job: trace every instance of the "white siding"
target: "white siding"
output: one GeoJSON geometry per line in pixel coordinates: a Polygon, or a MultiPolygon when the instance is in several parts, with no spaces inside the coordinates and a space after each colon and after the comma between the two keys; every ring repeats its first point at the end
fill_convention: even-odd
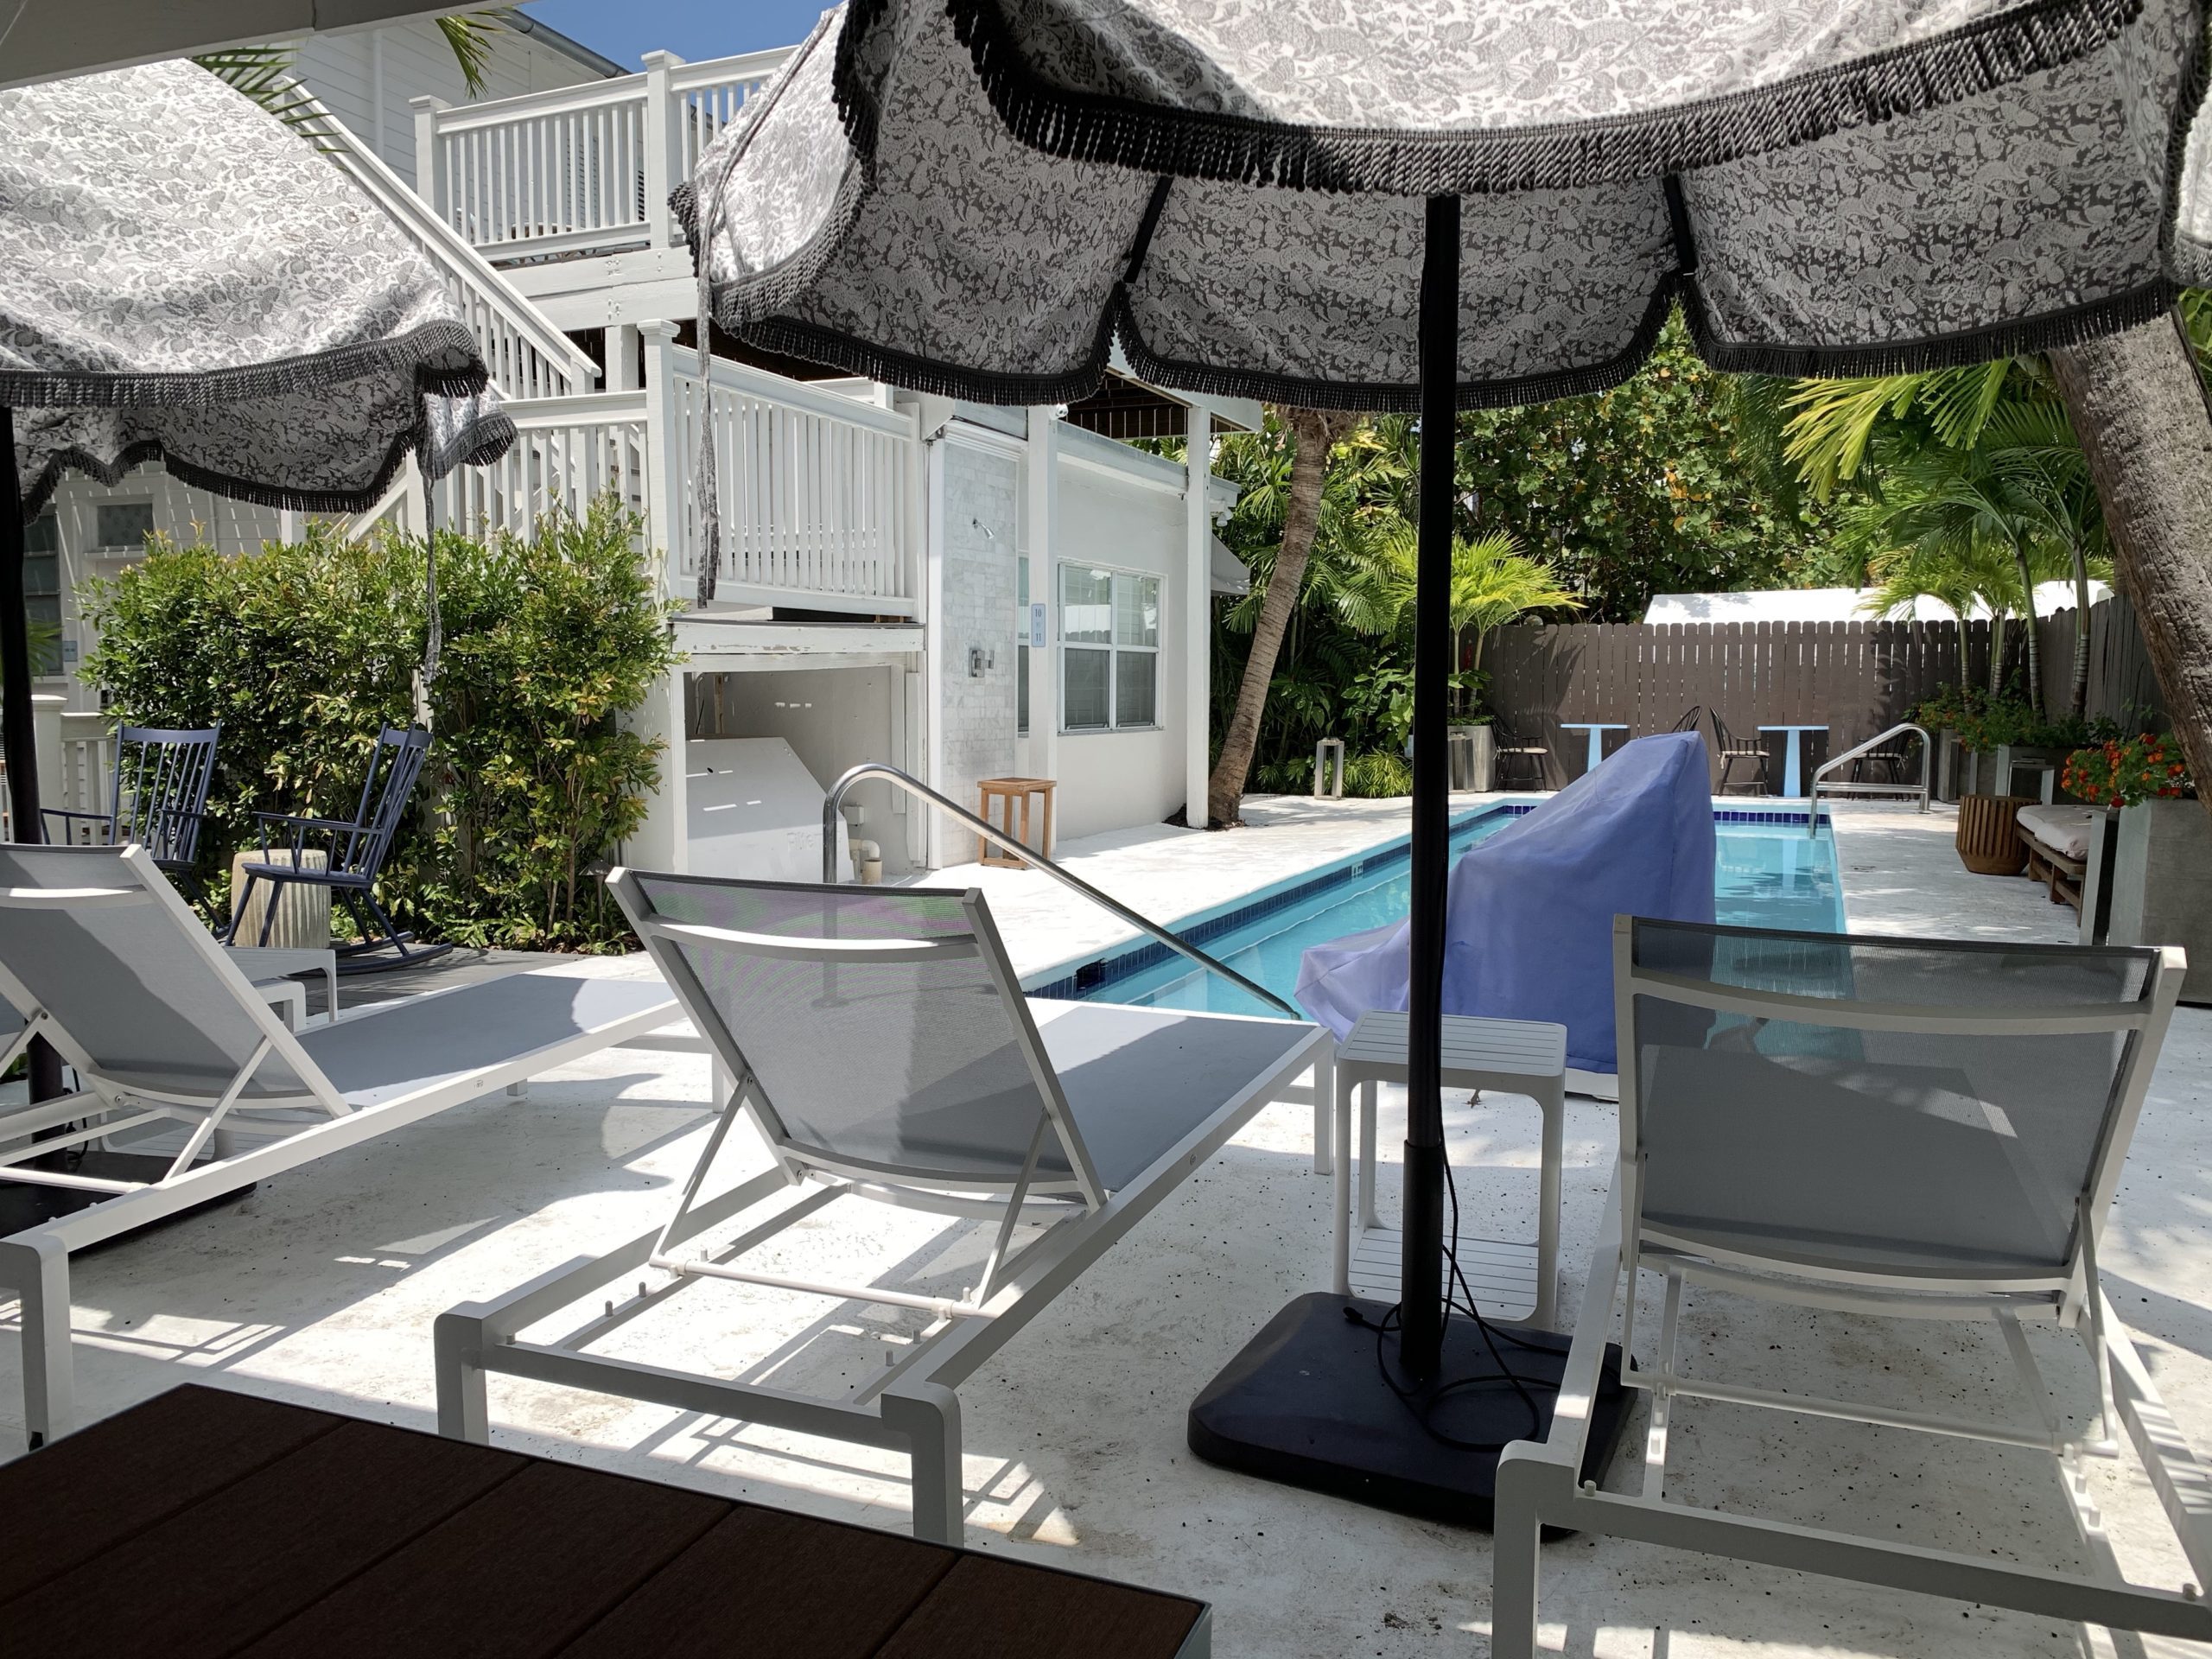
{"type": "MultiPolygon", "coordinates": [[[[433,22],[416,20],[374,29],[309,37],[299,48],[300,78],[353,133],[369,141],[382,159],[410,184],[416,179],[414,123],[408,100],[428,94],[459,105],[471,100],[451,50],[433,22]],[[380,122],[372,114],[379,44],[383,60],[383,99],[380,122]]],[[[499,99],[597,79],[592,70],[531,37],[500,29],[493,35],[484,98],[499,99]]]]}
{"type": "MultiPolygon", "coordinates": [[[[1042,590],[1055,600],[1052,632],[1058,639],[1057,567],[1059,563],[1083,563],[1160,575],[1162,580],[1160,628],[1158,728],[1137,731],[1063,732],[1058,741],[1058,834],[1066,839],[1160,822],[1184,804],[1185,690],[1182,669],[1182,631],[1186,623],[1183,510],[1179,497],[1131,481],[1124,482],[1062,457],[1059,474],[1059,546],[1054,550],[1052,587],[1042,590]]],[[[1040,566],[1032,563],[1033,596],[1039,595],[1040,566]]]]}
{"type": "Polygon", "coordinates": [[[98,707],[97,691],[74,678],[74,670],[88,658],[96,641],[79,609],[81,585],[89,577],[111,577],[141,556],[139,549],[106,549],[98,546],[97,505],[102,501],[151,503],[155,529],[180,545],[206,544],[225,552],[256,551],[266,542],[299,533],[305,518],[228,499],[181,483],[154,467],[142,467],[111,487],[76,473],[65,479],[53,499],[60,533],[63,640],[76,646],[79,658],[60,677],[41,681],[37,690],[66,695],[72,710],[98,707]]]}

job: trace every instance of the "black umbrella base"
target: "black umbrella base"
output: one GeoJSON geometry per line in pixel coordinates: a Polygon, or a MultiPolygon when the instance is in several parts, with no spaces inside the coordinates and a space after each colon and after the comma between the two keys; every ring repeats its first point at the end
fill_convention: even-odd
{"type": "MultiPolygon", "coordinates": [[[[1538,1417],[1500,1373],[1478,1327],[1457,1317],[1446,1325],[1440,1377],[1452,1388],[1439,1399],[1403,1399],[1389,1386],[1378,1365],[1376,1332],[1345,1317],[1347,1306],[1376,1324],[1389,1311],[1379,1303],[1316,1292],[1300,1297],[1283,1308],[1205,1389],[1189,1410],[1187,1441],[1197,1455],[1220,1466],[1425,1519],[1488,1530],[1493,1523],[1497,1450],[1467,1451],[1437,1438],[1432,1428],[1456,1440],[1496,1446],[1515,1440],[1542,1440],[1551,1430],[1551,1389],[1530,1387],[1538,1417]],[[1467,1387],[1461,1379],[1494,1379],[1467,1387]]],[[[1597,1479],[1613,1457],[1628,1414],[1628,1391],[1618,1380],[1619,1351],[1609,1344],[1580,1478],[1597,1479]]],[[[1517,1330],[1497,1333],[1498,1349],[1518,1377],[1555,1384],[1564,1370],[1571,1339],[1560,1334],[1517,1330]]],[[[1385,1356],[1395,1368],[1397,1337],[1382,1338],[1385,1356]]],[[[1546,1539],[1568,1535],[1564,1530],[1547,1528],[1546,1539]]]]}

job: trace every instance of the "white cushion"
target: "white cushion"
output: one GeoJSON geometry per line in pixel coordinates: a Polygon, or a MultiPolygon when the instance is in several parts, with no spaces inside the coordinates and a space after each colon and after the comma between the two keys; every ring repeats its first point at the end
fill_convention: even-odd
{"type": "Polygon", "coordinates": [[[2018,829],[2054,854],[2070,861],[2086,861],[2094,832],[2106,816],[2101,809],[2072,804],[2037,804],[2022,808],[2018,816],[2018,829]]]}

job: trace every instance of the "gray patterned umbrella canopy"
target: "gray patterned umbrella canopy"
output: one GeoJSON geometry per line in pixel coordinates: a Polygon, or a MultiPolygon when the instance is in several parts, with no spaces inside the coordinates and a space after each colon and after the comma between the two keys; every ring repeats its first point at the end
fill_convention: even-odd
{"type": "MultiPolygon", "coordinates": [[[[1520,404],[1604,388],[1634,372],[1678,303],[1706,359],[1722,369],[1806,376],[1932,368],[2063,345],[2147,320],[2172,302],[2178,280],[2212,268],[2212,210],[2183,188],[2207,49],[2198,0],[849,0],[702,158],[683,209],[715,319],[753,343],[911,387],[990,402],[1046,404],[1091,391],[1116,339],[1138,374],[1167,386],[1315,406],[1421,410],[1407,1132],[1401,1286],[1397,1332],[1408,1377],[1442,1395],[1447,1293],[1440,1271],[1446,1179],[1440,1074],[1448,814],[1444,740],[1454,406],[1520,404]]],[[[1208,1392],[1224,1414],[1208,1431],[1263,1473],[1293,1459],[1348,1496],[1370,1496],[1385,1469],[1433,1464],[1397,1399],[1304,1353],[1335,1355],[1344,1340],[1338,1308],[1287,1310],[1208,1392]],[[1316,1423],[1363,1425],[1317,1440],[1316,1423]]],[[[1484,1476],[1467,1466],[1469,1514],[1487,1514],[1484,1476]]]]}
{"type": "Polygon", "coordinates": [[[432,268],[373,201],[309,144],[215,77],[189,63],[170,62],[0,92],[0,405],[14,409],[24,516],[34,516],[72,466],[111,483],[130,467],[155,459],[182,480],[232,497],[309,511],[345,512],[371,505],[411,451],[431,475],[498,457],[513,440],[512,423],[499,413],[474,339],[432,268]]]}
{"type": "Polygon", "coordinates": [[[1516,404],[1601,388],[1632,372],[1678,300],[1708,361],[1732,371],[1865,374],[1988,359],[2142,321],[2170,302],[2175,276],[2212,272],[2212,206],[2177,203],[2184,140],[2201,92],[2204,20],[2191,0],[1804,0],[1751,5],[1704,0],[856,0],[827,16],[753,117],[709,149],[694,180],[709,195],[716,318],[755,343],[911,385],[998,402],[1057,402],[1093,386],[1115,332],[1136,372],[1165,385],[1356,409],[1414,406],[1424,195],[1462,197],[1459,402],[1516,404]]]}

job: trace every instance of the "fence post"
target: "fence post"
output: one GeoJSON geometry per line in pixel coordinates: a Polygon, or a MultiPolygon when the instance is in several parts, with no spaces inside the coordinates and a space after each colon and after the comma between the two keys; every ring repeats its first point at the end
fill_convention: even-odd
{"type": "Polygon", "coordinates": [[[683,585],[684,547],[689,537],[688,520],[683,512],[684,440],[674,357],[677,325],[665,320],[654,320],[638,325],[644,345],[645,400],[645,458],[644,483],[646,549],[660,548],[662,555],[655,582],[660,597],[691,601],[683,585]]]}
{"type": "Polygon", "coordinates": [[[415,185],[417,193],[435,214],[450,219],[438,196],[437,112],[449,106],[445,100],[424,94],[409,99],[409,105],[413,113],[415,140],[415,185]]]}
{"type": "MultiPolygon", "coordinates": [[[[646,82],[644,119],[645,217],[652,246],[671,245],[677,240],[669,198],[686,171],[681,102],[671,92],[670,71],[685,61],[675,54],[658,50],[642,54],[646,82]]],[[[702,339],[706,323],[701,320],[702,339]]]]}
{"type": "MultiPolygon", "coordinates": [[[[58,694],[33,694],[33,728],[38,791],[41,806],[49,810],[66,809],[77,804],[67,798],[65,785],[62,715],[67,699],[58,694]]],[[[36,825],[18,830],[29,839],[41,839],[36,825]]]]}

